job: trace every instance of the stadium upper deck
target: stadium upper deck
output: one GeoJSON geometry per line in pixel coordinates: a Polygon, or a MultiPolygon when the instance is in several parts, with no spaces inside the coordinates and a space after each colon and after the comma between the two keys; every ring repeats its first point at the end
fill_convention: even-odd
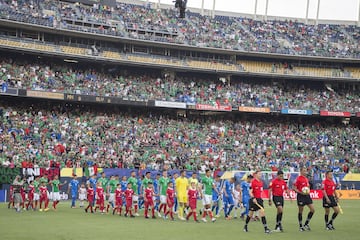
{"type": "Polygon", "coordinates": [[[70,30],[114,36],[130,39],[135,39],[153,41],[165,43],[176,43],[181,45],[241,51],[306,56],[314,56],[340,58],[360,58],[360,49],[359,45],[360,33],[360,28],[355,26],[333,25],[326,24],[310,25],[294,21],[258,21],[247,18],[223,16],[216,16],[212,18],[208,16],[202,16],[198,13],[188,12],[185,19],[178,19],[175,11],[171,9],[153,9],[138,5],[120,3],[114,8],[98,5],[90,6],[54,1],[41,1],[38,6],[28,1],[18,1],[0,0],[0,18],[15,21],[45,26],[51,28],[70,30]]]}

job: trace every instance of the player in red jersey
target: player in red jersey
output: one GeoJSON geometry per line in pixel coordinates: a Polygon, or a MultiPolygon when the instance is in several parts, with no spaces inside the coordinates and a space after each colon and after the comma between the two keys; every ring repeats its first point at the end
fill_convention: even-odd
{"type": "Polygon", "coordinates": [[[263,199],[261,198],[261,194],[263,190],[263,183],[261,179],[261,171],[257,170],[254,174],[254,178],[251,182],[250,196],[249,205],[249,214],[246,219],[246,222],[244,228],[244,232],[248,232],[248,224],[250,221],[254,213],[255,212],[259,210],[259,214],[264,227],[265,233],[271,233],[270,229],[267,226],[263,202],[263,199]]]}
{"type": "Polygon", "coordinates": [[[132,213],[132,205],[133,201],[134,191],[132,188],[132,184],[130,183],[128,183],[127,186],[127,188],[124,193],[125,194],[126,206],[126,210],[125,217],[127,217],[130,213],[130,217],[135,217],[132,213]]]}
{"type": "Polygon", "coordinates": [[[191,182],[191,185],[189,189],[188,190],[187,197],[188,195],[188,205],[190,209],[190,210],[186,218],[187,222],[192,214],[193,216],[195,221],[198,222],[200,221],[198,220],[197,219],[196,211],[197,205],[197,199],[199,195],[199,191],[198,190],[195,182],[191,182]]]}
{"type": "Polygon", "coordinates": [[[10,185],[9,192],[9,199],[8,208],[12,207],[13,209],[14,207],[14,192],[13,187],[14,186],[10,185]]]}
{"type": "Polygon", "coordinates": [[[99,207],[101,213],[103,214],[105,211],[105,199],[104,190],[101,182],[97,182],[96,191],[96,206],[94,210],[96,211],[99,207]]]}
{"type": "Polygon", "coordinates": [[[299,227],[299,231],[301,231],[301,232],[306,230],[310,231],[309,223],[315,211],[314,207],[313,202],[308,192],[303,192],[303,188],[310,188],[310,186],[307,176],[306,178],[307,173],[307,169],[303,166],[300,170],[300,174],[297,178],[294,184],[293,190],[297,193],[298,216],[299,227]],[[304,206],[308,206],[309,210],[310,210],[303,226],[302,223],[302,218],[304,206]]]}
{"type": "Polygon", "coordinates": [[[287,184],[284,180],[284,175],[283,171],[279,170],[277,173],[277,177],[270,182],[269,189],[269,204],[271,207],[272,203],[272,199],[277,209],[276,222],[275,232],[276,231],[283,231],[283,228],[281,223],[282,219],[284,202],[284,198],[283,196],[285,191],[287,193],[291,200],[290,192],[287,186],[287,184]]]}
{"type": "Polygon", "coordinates": [[[42,182],[40,188],[39,186],[40,196],[39,211],[47,211],[49,210],[48,206],[49,202],[48,195],[48,191],[46,186],[46,182],[42,182]],[[44,209],[42,209],[42,204],[44,201],[44,209]]]}
{"type": "Polygon", "coordinates": [[[151,182],[149,182],[147,187],[144,192],[144,205],[145,209],[144,214],[145,218],[149,218],[148,215],[148,209],[151,208],[152,218],[155,219],[155,210],[153,198],[155,194],[154,191],[153,187],[153,183],[151,182]]]}
{"type": "MultiPolygon", "coordinates": [[[[26,184],[25,184],[21,187],[20,192],[22,200],[22,202],[20,204],[21,208],[23,208],[23,210],[26,210],[25,206],[26,198],[26,188],[25,190],[26,184]]],[[[25,183],[27,183],[26,180],[25,183]]]]}
{"type": "Polygon", "coordinates": [[[333,223],[335,219],[339,213],[340,210],[338,206],[338,196],[336,192],[336,185],[333,180],[333,175],[332,171],[327,171],[326,174],[324,181],[322,182],[323,200],[323,206],[325,210],[325,219],[326,229],[329,230],[335,230],[334,226],[333,228],[333,223]],[[334,212],[332,216],[330,222],[329,219],[330,208],[333,208],[334,212]]]}
{"type": "Polygon", "coordinates": [[[121,184],[119,183],[118,182],[117,187],[115,191],[115,208],[113,210],[113,216],[115,213],[117,209],[117,213],[121,216],[122,210],[123,200],[122,202],[123,193],[121,189],[121,184]]]}
{"type": "Polygon", "coordinates": [[[33,184],[33,181],[30,181],[30,183],[28,187],[28,202],[26,206],[26,209],[29,210],[29,206],[31,206],[32,211],[34,208],[34,204],[33,202],[34,198],[35,188],[33,184]]]}
{"type": "Polygon", "coordinates": [[[87,214],[89,207],[90,209],[92,214],[93,213],[94,213],[93,209],[94,193],[95,195],[94,190],[91,184],[89,184],[87,191],[87,195],[88,205],[84,210],[87,214]]]}
{"type": "Polygon", "coordinates": [[[166,201],[168,209],[164,216],[164,219],[166,219],[167,215],[170,214],[170,219],[174,221],[173,210],[175,199],[175,191],[173,187],[173,183],[169,181],[168,186],[166,193],[166,201]]]}

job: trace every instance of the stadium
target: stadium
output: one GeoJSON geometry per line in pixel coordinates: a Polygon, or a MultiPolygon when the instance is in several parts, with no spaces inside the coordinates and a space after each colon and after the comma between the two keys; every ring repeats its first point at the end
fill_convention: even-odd
{"type": "MultiPolygon", "coordinates": [[[[360,0],[333,1],[307,0],[288,1],[282,0],[217,1],[213,0],[76,0],[51,1],[47,0],[0,0],[0,222],[2,239],[106,239],[118,237],[133,239],[210,239],[229,238],[302,239],[306,237],[321,239],[355,239],[360,230],[354,226],[359,210],[360,186],[360,0]],[[183,170],[191,185],[191,175],[196,173],[199,181],[195,219],[206,212],[204,179],[209,169],[213,178],[219,178],[219,213],[198,224],[191,218],[186,221],[176,214],[174,223],[159,210],[161,188],[154,187],[155,206],[146,208],[144,179],[148,172],[154,185],[158,184],[158,179],[165,170],[174,178],[183,170]],[[263,207],[257,211],[265,214],[269,228],[274,231],[278,224],[276,207],[267,204],[272,183],[282,171],[289,191],[285,196],[283,231],[264,235],[263,222],[250,220],[248,233],[243,231],[245,220],[240,217],[245,207],[240,202],[229,209],[224,200],[228,183],[233,192],[250,175],[254,177],[261,170],[263,207]],[[299,232],[298,219],[297,192],[293,188],[301,173],[305,168],[309,187],[306,194],[314,201],[315,211],[310,231],[299,232]],[[93,215],[79,205],[80,185],[88,192],[93,176],[104,190],[109,212],[97,211],[93,215]],[[132,173],[136,175],[137,186],[131,186],[139,200],[132,198],[130,209],[138,214],[133,218],[116,215],[115,200],[109,200],[123,177],[129,178],[121,192],[125,211],[126,187],[132,173]],[[328,196],[323,186],[329,172],[337,189],[335,197],[341,211],[334,224],[336,232],[324,222],[323,202],[328,196]],[[51,199],[42,212],[28,199],[33,182],[45,178],[45,198],[51,199]],[[157,219],[146,219],[148,208],[158,210],[157,219]],[[59,196],[60,204],[55,198],[55,191],[59,196]],[[19,207],[17,201],[26,203],[19,207]],[[21,192],[21,200],[15,196],[21,192]]],[[[304,220],[308,211],[305,207],[304,220]]]]}

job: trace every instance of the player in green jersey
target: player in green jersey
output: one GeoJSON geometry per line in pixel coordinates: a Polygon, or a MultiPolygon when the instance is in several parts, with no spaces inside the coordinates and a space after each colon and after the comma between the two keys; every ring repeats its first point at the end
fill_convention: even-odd
{"type": "Polygon", "coordinates": [[[166,210],[167,204],[167,195],[166,193],[168,188],[168,184],[170,181],[170,180],[167,175],[167,171],[163,171],[162,176],[159,180],[158,183],[159,190],[158,191],[160,195],[160,200],[159,213],[161,213],[162,208],[164,213],[165,215],[167,208],[166,210]]]}
{"type": "Polygon", "coordinates": [[[205,173],[205,175],[202,179],[203,191],[204,195],[203,199],[204,211],[202,215],[202,221],[206,222],[206,215],[210,215],[208,216],[210,217],[212,222],[215,222],[216,220],[217,219],[213,217],[213,214],[211,210],[212,200],[212,195],[213,189],[217,189],[215,187],[214,179],[211,176],[211,172],[208,168],[205,173]]]}
{"type": "Polygon", "coordinates": [[[60,187],[68,182],[66,181],[63,183],[60,182],[58,175],[55,175],[54,178],[50,183],[52,187],[52,198],[53,202],[52,206],[55,211],[56,209],[56,205],[59,203],[60,199],[60,187]]]}

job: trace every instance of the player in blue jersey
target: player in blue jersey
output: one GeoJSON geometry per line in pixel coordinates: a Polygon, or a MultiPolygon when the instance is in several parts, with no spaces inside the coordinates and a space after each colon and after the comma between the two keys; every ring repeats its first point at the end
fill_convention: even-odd
{"type": "Polygon", "coordinates": [[[74,175],[72,180],[70,181],[68,190],[67,195],[68,193],[68,197],[71,191],[71,197],[72,201],[71,204],[71,208],[75,208],[76,207],[75,204],[77,196],[79,184],[79,181],[77,179],[77,175],[74,175]]]}
{"type": "Polygon", "coordinates": [[[224,181],[223,192],[223,197],[224,209],[225,217],[228,221],[229,220],[231,219],[230,214],[234,206],[233,192],[232,192],[234,181],[235,183],[235,178],[231,177],[230,180],[226,180],[224,181]]]}
{"type": "MultiPolygon", "coordinates": [[[[124,193],[126,191],[128,182],[127,179],[127,177],[125,176],[123,176],[120,182],[121,187],[121,191],[124,193]]],[[[125,200],[125,195],[122,196],[123,200],[122,198],[123,206],[127,205],[126,204],[126,200],[125,202],[126,198],[125,200]]]]}
{"type": "Polygon", "coordinates": [[[159,172],[156,176],[156,177],[153,181],[153,187],[155,194],[154,198],[155,206],[155,210],[157,213],[159,218],[160,216],[161,218],[161,214],[159,212],[160,199],[159,194],[159,184],[160,174],[159,172]]]}
{"type": "Polygon", "coordinates": [[[142,182],[145,176],[143,175],[141,175],[137,182],[138,189],[138,193],[137,193],[139,197],[138,204],[138,208],[140,209],[142,208],[144,203],[143,192],[141,190],[142,182]]]}
{"type": "MultiPolygon", "coordinates": [[[[92,175],[90,179],[87,181],[87,185],[88,189],[90,185],[93,189],[95,193],[96,192],[97,178],[98,177],[94,174],[95,175],[92,175]]],[[[95,204],[95,195],[97,194],[94,194],[93,205],[95,204]]]]}
{"type": "Polygon", "coordinates": [[[215,209],[215,217],[219,217],[219,209],[221,193],[221,182],[220,175],[217,175],[214,182],[215,186],[212,192],[212,200],[213,202],[212,211],[213,213],[215,209]]]}
{"type": "MultiPolygon", "coordinates": [[[[178,176],[178,173],[174,173],[174,174],[172,177],[170,173],[169,175],[170,181],[173,185],[173,188],[176,189],[176,186],[175,181],[178,176]]],[[[174,213],[177,214],[178,203],[177,198],[176,196],[174,199],[174,213]]]]}
{"type": "Polygon", "coordinates": [[[244,206],[244,210],[241,214],[241,216],[240,218],[244,220],[245,216],[247,216],[249,213],[249,209],[250,191],[250,183],[252,180],[254,175],[248,174],[245,181],[242,181],[240,186],[241,188],[241,201],[243,208],[244,206]]]}

